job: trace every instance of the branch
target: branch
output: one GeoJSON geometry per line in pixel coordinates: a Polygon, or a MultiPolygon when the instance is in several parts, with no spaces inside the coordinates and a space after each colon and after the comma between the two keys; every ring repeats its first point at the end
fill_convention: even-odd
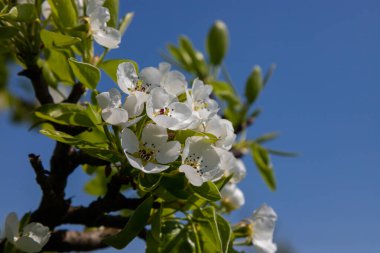
{"type": "Polygon", "coordinates": [[[75,84],[72,89],[71,92],[67,98],[64,102],[73,103],[77,103],[86,90],[83,84],[78,82],[78,83],[75,84]]]}

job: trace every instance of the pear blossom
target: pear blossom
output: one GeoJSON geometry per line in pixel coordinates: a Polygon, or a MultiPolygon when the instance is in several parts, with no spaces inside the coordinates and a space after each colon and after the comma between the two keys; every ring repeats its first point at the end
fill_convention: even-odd
{"type": "Polygon", "coordinates": [[[168,93],[164,88],[158,87],[152,90],[148,98],[146,105],[146,112],[149,118],[150,118],[157,124],[163,127],[168,128],[172,130],[177,130],[186,128],[191,122],[189,120],[192,114],[191,110],[186,103],[179,102],[177,97],[168,93]]]}
{"type": "Polygon", "coordinates": [[[241,206],[245,204],[245,200],[243,192],[238,188],[236,184],[231,183],[227,183],[222,189],[220,193],[221,193],[222,199],[222,204],[227,207],[228,210],[232,210],[240,208],[241,206]]]}
{"type": "Polygon", "coordinates": [[[102,110],[101,114],[104,121],[112,125],[122,125],[128,122],[128,111],[122,108],[120,108],[121,104],[121,95],[120,93],[117,89],[113,88],[107,92],[103,92],[97,95],[96,97],[98,104],[102,110]]]}
{"type": "Polygon", "coordinates": [[[275,227],[275,223],[277,219],[277,215],[273,209],[264,203],[261,207],[254,211],[253,215],[250,221],[253,227],[252,242],[256,250],[260,253],[275,253],[277,249],[276,243],[273,243],[273,235],[275,227]]]}
{"type": "Polygon", "coordinates": [[[223,119],[219,116],[218,115],[214,115],[211,119],[204,124],[204,132],[213,134],[213,135],[217,137],[218,139],[215,144],[218,148],[219,147],[223,148],[227,150],[231,149],[232,146],[236,138],[236,134],[234,133],[234,129],[231,122],[227,119],[223,119]]]}
{"type": "Polygon", "coordinates": [[[199,125],[207,121],[213,117],[217,113],[219,109],[217,102],[209,97],[212,91],[212,86],[206,85],[200,79],[195,79],[191,89],[191,93],[187,91],[187,101],[192,109],[192,117],[190,120],[192,124],[188,127],[191,129],[195,129],[199,127],[199,125]]]}
{"type": "Polygon", "coordinates": [[[16,213],[12,212],[6,218],[4,232],[6,239],[17,248],[25,252],[30,253],[40,252],[45,244],[49,241],[50,235],[49,228],[39,223],[35,223],[33,222],[23,227],[22,233],[19,233],[19,221],[16,213]]]}
{"type": "Polygon", "coordinates": [[[221,168],[223,172],[226,177],[232,176],[229,182],[235,184],[241,181],[246,175],[246,169],[244,163],[239,159],[235,158],[235,157],[232,152],[226,150],[221,148],[216,148],[217,153],[218,153],[221,160],[221,168]]]}
{"type": "Polygon", "coordinates": [[[158,173],[169,168],[168,164],[178,159],[182,147],[178,141],[168,141],[167,129],[158,125],[153,124],[149,124],[144,127],[140,141],[137,137],[129,128],[124,128],[121,133],[121,144],[125,154],[131,166],[147,173],[158,173]]]}
{"type": "Polygon", "coordinates": [[[223,171],[221,169],[221,161],[219,156],[217,152],[213,146],[203,138],[198,136],[194,136],[186,138],[185,145],[182,155],[182,164],[179,168],[179,171],[185,173],[185,176],[188,178],[189,182],[195,186],[201,186],[204,182],[209,181],[213,181],[219,179],[223,175],[223,171]]]}
{"type": "Polygon", "coordinates": [[[88,0],[87,7],[86,11],[89,18],[89,22],[91,27],[92,34],[96,42],[102,46],[112,49],[113,48],[118,48],[121,40],[121,34],[117,29],[107,26],[107,23],[110,19],[110,14],[108,9],[102,6],[105,0],[88,0]]]}

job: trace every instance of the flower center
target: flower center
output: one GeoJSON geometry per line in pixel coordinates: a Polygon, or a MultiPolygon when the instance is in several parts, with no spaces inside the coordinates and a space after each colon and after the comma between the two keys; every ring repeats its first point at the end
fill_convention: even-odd
{"type": "Polygon", "coordinates": [[[148,161],[152,160],[155,156],[155,150],[148,148],[144,146],[145,147],[140,148],[140,150],[138,152],[140,156],[143,160],[148,161]]]}
{"type": "Polygon", "coordinates": [[[192,153],[185,159],[184,164],[188,165],[192,167],[196,170],[196,172],[202,176],[204,172],[203,171],[201,167],[202,159],[194,153],[192,153]]]}
{"type": "Polygon", "coordinates": [[[195,100],[194,106],[194,110],[197,111],[207,108],[208,108],[208,103],[204,100],[197,100],[196,102],[195,100]]]}
{"type": "Polygon", "coordinates": [[[155,116],[162,115],[171,116],[170,113],[170,109],[166,107],[160,109],[156,109],[154,114],[152,115],[155,116]]]}

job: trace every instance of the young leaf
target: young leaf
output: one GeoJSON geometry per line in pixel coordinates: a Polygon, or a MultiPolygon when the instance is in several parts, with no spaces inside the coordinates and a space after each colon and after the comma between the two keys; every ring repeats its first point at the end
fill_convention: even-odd
{"type": "Polygon", "coordinates": [[[103,5],[104,7],[108,8],[108,9],[110,13],[110,19],[107,24],[110,27],[117,28],[118,23],[119,9],[119,0],[106,0],[103,5]]]}
{"type": "Polygon", "coordinates": [[[18,5],[12,8],[7,15],[4,16],[7,18],[16,21],[25,22],[32,21],[37,18],[36,10],[34,5],[32,4],[20,4],[22,5],[18,5]]]}
{"type": "Polygon", "coordinates": [[[259,66],[255,66],[252,71],[246,82],[245,91],[245,95],[247,99],[247,101],[249,105],[253,103],[256,99],[261,91],[263,87],[263,83],[262,78],[261,69],[259,66]]]}
{"type": "Polygon", "coordinates": [[[125,227],[117,234],[113,236],[108,237],[103,240],[106,244],[118,249],[121,249],[125,247],[138,235],[141,230],[143,230],[150,216],[150,211],[152,207],[153,203],[153,198],[154,197],[150,196],[142,202],[136,209],[134,213],[133,213],[125,227]]]}
{"type": "Polygon", "coordinates": [[[121,34],[121,36],[123,36],[133,19],[134,15],[134,14],[135,13],[131,12],[125,15],[121,21],[120,25],[119,30],[121,34]]]}
{"type": "Polygon", "coordinates": [[[251,146],[251,154],[256,165],[264,181],[273,192],[276,188],[276,182],[274,173],[270,160],[269,155],[267,150],[255,143],[254,142],[251,146]]]}
{"type": "Polygon", "coordinates": [[[198,195],[202,198],[213,202],[217,201],[221,199],[221,196],[219,191],[215,184],[213,182],[207,181],[209,182],[205,182],[199,187],[191,185],[192,190],[198,195]]]}
{"type": "Polygon", "coordinates": [[[209,31],[207,38],[206,44],[206,48],[209,55],[210,62],[214,65],[216,66],[220,65],[227,51],[228,47],[229,39],[228,30],[224,22],[219,20],[217,20],[214,24],[209,31]]]}
{"type": "Polygon", "coordinates": [[[46,30],[42,30],[40,34],[41,39],[44,44],[45,48],[66,48],[77,43],[81,41],[81,39],[76,37],[72,37],[67,35],[64,35],[59,33],[53,32],[46,30]]]}
{"type": "Polygon", "coordinates": [[[149,192],[153,190],[159,185],[162,175],[163,174],[149,174],[141,172],[138,177],[139,184],[139,188],[143,191],[145,192],[149,192]]]}
{"type": "Polygon", "coordinates": [[[67,28],[76,26],[78,18],[77,17],[76,7],[74,3],[74,1],[69,0],[65,1],[59,0],[48,0],[50,6],[52,11],[52,14],[56,23],[58,27],[67,28]]]}
{"type": "Polygon", "coordinates": [[[100,71],[98,68],[91,64],[77,61],[75,58],[69,58],[69,64],[74,74],[80,82],[84,84],[87,88],[91,89],[95,89],[100,79],[100,71]]]}
{"type": "Polygon", "coordinates": [[[75,84],[75,79],[72,71],[67,60],[68,58],[72,56],[73,55],[66,50],[64,51],[60,50],[48,49],[46,50],[45,51],[45,56],[47,60],[47,63],[51,71],[52,71],[59,81],[72,85],[75,84]]]}
{"type": "Polygon", "coordinates": [[[124,62],[129,62],[133,64],[136,70],[137,71],[138,71],[138,67],[137,63],[131,60],[111,59],[113,60],[108,60],[101,63],[99,66],[114,82],[117,82],[117,69],[119,65],[120,64],[124,62]]]}

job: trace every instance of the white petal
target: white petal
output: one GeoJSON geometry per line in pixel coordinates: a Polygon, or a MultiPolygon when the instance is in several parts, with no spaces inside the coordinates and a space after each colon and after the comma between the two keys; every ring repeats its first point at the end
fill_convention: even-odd
{"type": "Polygon", "coordinates": [[[23,229],[23,234],[26,235],[31,238],[36,242],[43,246],[46,244],[50,237],[50,233],[49,228],[39,223],[32,222],[32,223],[26,225],[23,229]]]}
{"type": "Polygon", "coordinates": [[[11,212],[11,213],[7,215],[5,222],[5,229],[4,227],[5,236],[9,242],[14,242],[16,236],[17,237],[19,233],[19,221],[16,213],[15,212],[11,212]]]}
{"type": "Polygon", "coordinates": [[[196,79],[193,81],[192,92],[192,97],[196,100],[204,100],[207,98],[208,98],[212,91],[212,87],[209,85],[204,85],[203,81],[199,80],[200,79],[196,79]]]}
{"type": "Polygon", "coordinates": [[[166,74],[170,70],[171,66],[169,63],[165,62],[161,62],[160,64],[159,62],[159,68],[158,68],[162,75],[166,74]]]}
{"type": "Polygon", "coordinates": [[[242,191],[234,184],[229,183],[227,184],[226,184],[220,192],[224,203],[233,209],[237,209],[244,205],[245,201],[244,195],[242,191]]]}
{"type": "Polygon", "coordinates": [[[137,169],[143,170],[143,166],[144,167],[140,158],[137,158],[125,152],[125,154],[131,166],[137,169]]]}
{"type": "Polygon", "coordinates": [[[257,248],[261,252],[270,253],[275,252],[276,246],[273,242],[273,235],[275,227],[275,223],[277,219],[277,215],[272,208],[264,204],[253,213],[252,219],[254,232],[253,237],[253,243],[257,248]]]}
{"type": "Polygon", "coordinates": [[[150,95],[147,101],[147,108],[150,107],[154,110],[153,111],[157,109],[162,109],[169,105],[170,103],[175,102],[177,101],[176,97],[166,92],[164,89],[157,87],[158,88],[154,88],[150,93],[150,95]]]}
{"type": "Polygon", "coordinates": [[[91,28],[93,31],[97,31],[103,29],[107,26],[107,23],[110,19],[110,14],[108,9],[104,7],[98,6],[94,8],[91,8],[91,12],[87,13],[90,19],[90,24],[91,28]]]}
{"type": "Polygon", "coordinates": [[[133,64],[129,62],[125,62],[118,65],[117,74],[117,82],[119,87],[124,93],[129,94],[130,94],[130,90],[133,90],[136,86],[137,80],[138,82],[138,77],[136,71],[136,70],[133,64]]]}
{"type": "Polygon", "coordinates": [[[93,36],[96,42],[102,46],[106,47],[111,49],[118,48],[121,41],[121,35],[119,31],[114,28],[110,27],[105,27],[101,29],[94,31],[93,36]]]}
{"type": "Polygon", "coordinates": [[[277,250],[277,246],[272,241],[268,241],[256,240],[252,242],[255,248],[258,253],[275,253],[277,250]]]}
{"type": "Polygon", "coordinates": [[[120,107],[121,105],[121,96],[120,92],[116,89],[115,88],[111,88],[109,91],[111,102],[112,107],[120,107]]]}
{"type": "MultiPolygon", "coordinates": [[[[87,3],[87,10],[86,8],[87,15],[88,15],[94,12],[96,8],[97,8],[103,5],[105,1],[106,0],[89,0],[87,3]]],[[[83,6],[83,3],[82,4],[83,6]]]]}
{"type": "Polygon", "coordinates": [[[25,252],[30,253],[34,253],[39,252],[41,251],[43,246],[29,237],[25,236],[19,238],[14,244],[17,248],[25,252]]]}
{"type": "Polygon", "coordinates": [[[145,84],[148,84],[149,89],[150,88],[157,87],[160,83],[162,76],[161,72],[156,68],[152,67],[148,67],[143,69],[142,69],[139,75],[145,84]]]}
{"type": "Polygon", "coordinates": [[[147,173],[158,173],[163,171],[169,168],[169,166],[163,165],[152,163],[149,162],[149,163],[144,166],[142,170],[147,173]]]}
{"type": "Polygon", "coordinates": [[[153,124],[149,124],[144,127],[144,128],[142,132],[141,139],[141,143],[145,144],[145,143],[150,147],[154,147],[152,148],[156,149],[162,144],[166,142],[168,138],[168,136],[166,128],[153,124]]]}
{"type": "Polygon", "coordinates": [[[176,96],[177,96],[185,92],[186,90],[187,83],[184,75],[181,73],[177,71],[171,71],[164,75],[161,81],[161,85],[167,92],[176,96]]]}
{"type": "Polygon", "coordinates": [[[196,169],[188,165],[182,165],[179,167],[179,171],[185,173],[185,175],[191,184],[195,186],[200,186],[203,184],[203,180],[201,176],[197,173],[196,169]]]}
{"type": "Polygon", "coordinates": [[[104,109],[110,107],[110,105],[111,101],[109,92],[103,92],[99,94],[96,97],[96,99],[100,108],[104,109]]]}
{"type": "Polygon", "coordinates": [[[124,128],[121,133],[121,144],[125,152],[132,154],[138,151],[139,146],[139,142],[135,134],[128,128],[124,128]]]}
{"type": "Polygon", "coordinates": [[[130,118],[132,118],[138,116],[143,112],[144,108],[144,101],[138,99],[140,98],[135,94],[132,94],[127,97],[125,102],[123,106],[128,112],[130,118]]]}
{"type": "Polygon", "coordinates": [[[128,120],[128,112],[125,110],[121,108],[107,108],[102,110],[102,117],[104,120],[106,122],[112,125],[121,125],[127,122],[128,120]]]}
{"type": "Polygon", "coordinates": [[[158,149],[156,157],[157,162],[164,164],[166,164],[170,163],[174,161],[178,158],[179,155],[181,150],[181,146],[179,142],[177,141],[170,141],[159,146],[158,149]]]}
{"type": "Polygon", "coordinates": [[[130,120],[123,124],[120,124],[119,127],[124,128],[126,128],[134,125],[140,121],[144,116],[140,116],[130,120]]]}
{"type": "Polygon", "coordinates": [[[45,19],[48,19],[51,14],[52,10],[51,12],[51,8],[49,3],[47,0],[43,2],[41,6],[41,10],[42,14],[45,19]]]}

